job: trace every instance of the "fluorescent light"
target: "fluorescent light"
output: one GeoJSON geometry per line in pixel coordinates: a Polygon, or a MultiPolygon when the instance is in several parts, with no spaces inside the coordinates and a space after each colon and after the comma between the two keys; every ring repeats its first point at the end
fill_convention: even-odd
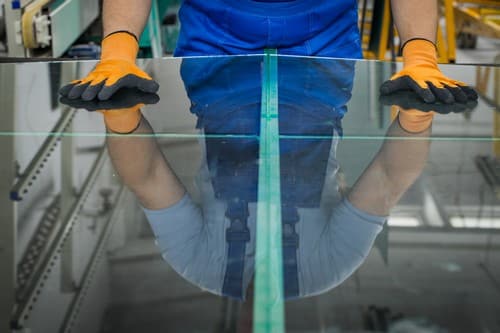
{"type": "Polygon", "coordinates": [[[450,218],[450,222],[453,227],[458,228],[479,228],[496,229],[500,229],[500,218],[490,217],[483,217],[479,218],[475,217],[464,217],[454,216],[450,218]]]}
{"type": "Polygon", "coordinates": [[[403,216],[393,216],[389,217],[388,222],[387,222],[389,226],[406,227],[416,227],[420,225],[420,223],[419,219],[415,217],[403,216]]]}

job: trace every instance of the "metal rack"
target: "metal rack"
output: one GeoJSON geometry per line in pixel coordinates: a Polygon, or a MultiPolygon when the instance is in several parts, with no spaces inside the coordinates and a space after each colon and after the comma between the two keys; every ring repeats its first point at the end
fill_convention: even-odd
{"type": "Polygon", "coordinates": [[[64,254],[63,252],[65,243],[68,239],[74,225],[78,219],[84,204],[107,157],[106,148],[102,148],[93,166],[67,216],[63,217],[53,236],[47,239],[47,248],[38,265],[38,269],[33,272],[30,282],[24,289],[19,291],[18,296],[18,301],[14,308],[15,310],[11,322],[11,329],[20,329],[24,327],[24,323],[28,320],[37,300],[37,296],[40,294],[48,275],[55,264],[64,254]]]}
{"type": "Polygon", "coordinates": [[[77,110],[66,108],[62,111],[62,115],[61,117],[47,137],[45,141],[26,169],[26,170],[22,172],[10,192],[11,199],[15,201],[21,201],[23,197],[28,193],[29,189],[36,180],[44,166],[47,162],[61,138],[60,134],[66,131],[77,110]]]}
{"type": "MultiPolygon", "coordinates": [[[[124,195],[123,188],[113,180],[105,147],[100,145],[91,165],[85,164],[86,175],[84,181],[76,187],[73,180],[78,163],[74,163],[77,142],[72,131],[77,110],[69,108],[61,108],[59,117],[39,148],[32,152],[31,159],[23,171],[19,172],[16,163],[16,147],[22,142],[16,134],[15,118],[18,100],[16,96],[16,66],[0,66],[0,97],[4,110],[0,124],[0,153],[5,163],[0,163],[0,188],[4,189],[4,195],[0,197],[0,259],[2,265],[0,279],[0,332],[47,332],[37,324],[45,312],[60,313],[49,332],[69,332],[85,312],[79,312],[80,307],[90,304],[86,296],[90,288],[94,288],[101,283],[102,275],[95,274],[105,271],[103,256],[112,227],[119,211],[118,206],[124,195]],[[25,222],[20,213],[23,203],[33,198],[39,193],[45,196],[44,212],[40,218],[29,220],[33,229],[27,232],[21,227],[25,222]],[[60,184],[60,191],[49,198],[38,185],[45,178],[51,175],[50,170],[58,170],[51,174],[60,184]],[[90,217],[86,215],[90,194],[98,194],[98,202],[103,208],[90,217]],[[21,244],[19,237],[21,233],[29,236],[27,244],[21,244]],[[81,256],[81,244],[94,250],[81,256]],[[55,299],[54,309],[46,306],[55,299]],[[51,169],[58,160],[60,164],[56,169],[51,169]],[[78,241],[72,240],[78,230],[78,241]],[[86,232],[84,238],[79,234],[82,230],[86,232]]],[[[67,63],[61,71],[62,80],[66,81],[75,76],[76,67],[67,63]]],[[[38,115],[43,116],[43,105],[38,115]]]]}

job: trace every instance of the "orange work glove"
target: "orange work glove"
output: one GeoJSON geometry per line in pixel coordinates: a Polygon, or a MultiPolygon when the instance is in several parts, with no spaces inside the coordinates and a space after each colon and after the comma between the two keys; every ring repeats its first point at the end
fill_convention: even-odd
{"type": "Polygon", "coordinates": [[[424,131],[430,127],[432,123],[434,116],[434,112],[430,111],[425,112],[415,109],[410,109],[406,110],[401,108],[398,114],[398,120],[401,127],[406,131],[410,133],[419,133],[424,131]]]}
{"type": "Polygon", "coordinates": [[[139,46],[136,37],[130,33],[121,31],[108,35],[102,42],[102,51],[101,60],[93,71],[86,77],[80,80],[74,81],[60,89],[60,94],[64,97],[71,99],[81,99],[87,101],[93,100],[96,96],[100,100],[108,100],[115,92],[124,87],[131,88],[136,88],[142,91],[150,93],[154,93],[158,90],[159,86],[151,77],[136,66],[135,62],[139,46]]]}
{"type": "Polygon", "coordinates": [[[403,69],[389,80],[383,83],[380,88],[380,92],[384,95],[403,90],[412,90],[416,93],[427,103],[432,103],[439,101],[446,103],[451,103],[455,102],[464,103],[470,100],[475,100],[479,97],[476,92],[464,83],[459,81],[453,80],[443,75],[437,65],[437,57],[435,45],[428,40],[416,39],[406,43],[403,48],[403,55],[404,65],[403,69]]]}

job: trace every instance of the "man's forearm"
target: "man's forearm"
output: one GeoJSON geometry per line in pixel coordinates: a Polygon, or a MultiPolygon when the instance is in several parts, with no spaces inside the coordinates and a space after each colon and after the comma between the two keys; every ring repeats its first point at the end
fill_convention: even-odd
{"type": "Polygon", "coordinates": [[[113,166],[124,184],[135,194],[142,205],[149,209],[160,209],[170,206],[182,198],[185,192],[185,189],[169,165],[161,151],[156,140],[153,135],[153,131],[150,125],[146,119],[142,118],[138,128],[133,133],[137,135],[107,136],[107,145],[113,166]]]}
{"type": "Polygon", "coordinates": [[[435,43],[436,39],[437,26],[438,22],[438,5],[437,0],[392,0],[391,3],[394,20],[399,35],[402,43],[403,44],[410,39],[415,38],[424,38],[435,43]]]}
{"type": "Polygon", "coordinates": [[[397,203],[401,197],[420,175],[426,163],[429,151],[431,128],[429,127],[422,132],[414,134],[407,133],[401,126],[398,120],[395,120],[390,127],[386,135],[388,139],[384,143],[378,153],[353,187],[348,197],[350,202],[356,207],[371,214],[383,216],[388,215],[390,211],[397,203]]]}
{"type": "Polygon", "coordinates": [[[130,32],[139,38],[143,31],[151,10],[151,0],[103,0],[103,34],[106,36],[115,31],[125,30],[130,32]]]}

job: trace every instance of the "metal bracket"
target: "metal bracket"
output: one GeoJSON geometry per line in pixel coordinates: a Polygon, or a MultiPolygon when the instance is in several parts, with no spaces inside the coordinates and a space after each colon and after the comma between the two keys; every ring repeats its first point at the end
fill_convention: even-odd
{"type": "Polygon", "coordinates": [[[47,245],[53,240],[56,227],[60,212],[59,201],[59,196],[56,196],[45,212],[23,256],[18,265],[16,296],[18,300],[24,299],[26,295],[25,287],[31,283],[34,277],[35,272],[40,269],[41,259],[46,255],[47,245]]]}

